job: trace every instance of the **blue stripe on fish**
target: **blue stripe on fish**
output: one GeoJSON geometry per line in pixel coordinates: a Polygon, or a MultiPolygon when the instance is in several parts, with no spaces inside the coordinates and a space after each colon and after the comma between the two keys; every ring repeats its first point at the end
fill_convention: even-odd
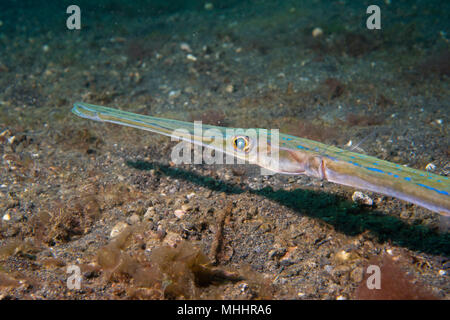
{"type": "Polygon", "coordinates": [[[440,190],[426,185],[419,183],[415,183],[420,186],[421,186],[430,190],[432,190],[445,195],[449,195],[449,193],[443,190],[440,190]]]}

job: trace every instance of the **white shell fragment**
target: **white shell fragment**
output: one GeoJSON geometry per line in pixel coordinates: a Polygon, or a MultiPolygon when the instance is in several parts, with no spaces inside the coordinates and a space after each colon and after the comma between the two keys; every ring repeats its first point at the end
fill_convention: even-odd
{"type": "Polygon", "coordinates": [[[186,57],[188,60],[193,61],[197,61],[197,59],[194,55],[190,54],[189,53],[186,57]]]}
{"type": "Polygon", "coordinates": [[[436,168],[436,166],[432,163],[428,163],[425,168],[427,171],[434,171],[436,168]]]}
{"type": "Polygon", "coordinates": [[[372,206],[373,204],[373,200],[367,195],[359,191],[355,191],[352,196],[352,200],[357,203],[363,204],[368,206],[372,206]]]}
{"type": "Polygon", "coordinates": [[[128,227],[128,224],[124,222],[118,222],[112,229],[110,233],[110,237],[113,238],[117,236],[128,227]]]}

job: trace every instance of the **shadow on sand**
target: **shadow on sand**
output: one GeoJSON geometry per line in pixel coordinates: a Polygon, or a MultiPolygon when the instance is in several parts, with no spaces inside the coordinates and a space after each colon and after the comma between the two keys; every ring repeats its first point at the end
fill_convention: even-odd
{"type": "Polygon", "coordinates": [[[238,194],[246,192],[266,197],[303,215],[321,220],[333,226],[335,230],[350,236],[354,236],[369,230],[379,242],[389,241],[396,245],[413,250],[435,255],[450,256],[450,233],[440,233],[422,225],[409,225],[398,218],[384,214],[375,210],[361,208],[341,197],[323,192],[299,189],[291,191],[279,190],[275,191],[269,187],[258,190],[243,188],[221,181],[178,168],[174,168],[166,165],[141,161],[127,161],[127,165],[138,170],[148,170],[155,169],[158,173],[179,179],[185,180],[210,189],[210,190],[224,192],[228,194],[238,194]]]}

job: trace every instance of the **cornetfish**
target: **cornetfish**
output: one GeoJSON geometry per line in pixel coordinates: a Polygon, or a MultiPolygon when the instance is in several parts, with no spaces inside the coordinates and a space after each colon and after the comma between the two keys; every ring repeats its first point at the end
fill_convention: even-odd
{"type": "Polygon", "coordinates": [[[253,129],[257,134],[252,136],[245,133],[247,129],[240,129],[206,125],[202,125],[202,132],[211,131],[215,132],[213,139],[211,135],[196,135],[196,123],[154,117],[137,114],[107,107],[94,105],[81,102],[75,102],[71,112],[81,117],[99,121],[119,124],[149,131],[177,138],[183,140],[247,160],[269,170],[283,174],[299,175],[303,174],[343,185],[375,192],[404,200],[426,208],[445,216],[450,217],[450,178],[397,164],[362,154],[342,149],[311,140],[280,133],[275,138],[268,132],[266,143],[258,143],[258,133],[267,132],[267,129],[253,129]],[[274,151],[276,149],[277,161],[273,161],[274,151]],[[221,139],[217,138],[218,134],[222,135],[221,139]]]}

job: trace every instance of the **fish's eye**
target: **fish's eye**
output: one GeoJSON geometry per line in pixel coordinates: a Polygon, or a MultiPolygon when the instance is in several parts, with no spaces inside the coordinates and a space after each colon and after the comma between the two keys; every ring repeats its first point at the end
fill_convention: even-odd
{"type": "Polygon", "coordinates": [[[233,139],[233,147],[236,149],[240,151],[248,151],[249,147],[249,144],[248,137],[238,136],[233,139]]]}

